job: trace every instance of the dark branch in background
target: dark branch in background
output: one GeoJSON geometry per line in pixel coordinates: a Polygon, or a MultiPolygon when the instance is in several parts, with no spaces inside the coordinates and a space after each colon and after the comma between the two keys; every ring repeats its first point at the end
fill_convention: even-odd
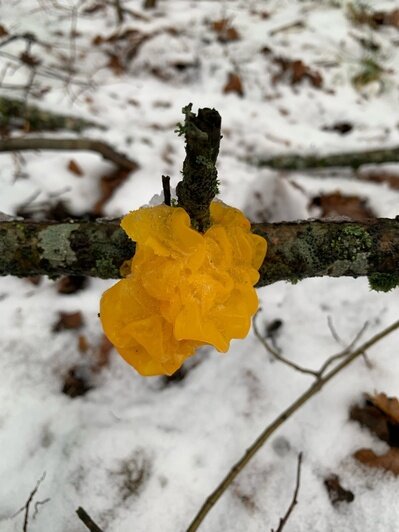
{"type": "Polygon", "coordinates": [[[80,132],[87,128],[93,127],[105,129],[102,125],[71,116],[54,113],[40,108],[33,105],[28,105],[22,100],[0,97],[0,127],[4,127],[24,129],[31,131],[53,131],[63,129],[76,132],[80,132]]]}
{"type": "Polygon", "coordinates": [[[304,393],[299,397],[271,423],[270,423],[253,443],[246,451],[239,461],[234,465],[222,481],[212,493],[207,498],[189,526],[186,532],[195,532],[199,527],[210,511],[240,473],[250,461],[269,439],[274,432],[291,417],[306,403],[316,395],[331,380],[367,350],[385,337],[399,328],[399,320],[374,336],[357,349],[350,353],[338,364],[332,369],[325,373],[320,379],[316,379],[304,393]]]}
{"type": "Polygon", "coordinates": [[[179,126],[178,132],[185,135],[186,145],[186,157],[183,164],[183,179],[178,184],[176,190],[179,205],[185,209],[190,216],[193,227],[202,232],[210,226],[210,218],[209,205],[218,192],[216,162],[219,150],[221,135],[221,117],[215,109],[204,108],[199,110],[197,115],[191,112],[192,106],[191,104],[182,109],[185,115],[185,123],[179,126]]]}
{"type": "Polygon", "coordinates": [[[285,170],[298,171],[315,168],[346,167],[356,169],[363,165],[370,164],[380,164],[392,162],[399,162],[399,147],[395,147],[388,149],[382,149],[357,152],[338,153],[322,156],[289,154],[266,158],[246,158],[245,161],[250,164],[260,167],[267,167],[278,170],[285,170]]]}
{"type": "Polygon", "coordinates": [[[302,451],[298,456],[297,469],[296,480],[296,484],[291,503],[290,504],[285,515],[280,520],[278,528],[274,531],[274,529],[270,532],[278,532],[282,532],[284,527],[288,520],[294,508],[297,503],[297,499],[300,486],[301,465],[302,463],[302,451]]]}
{"type": "Polygon", "coordinates": [[[171,206],[171,200],[170,181],[170,177],[168,176],[162,175],[162,183],[164,198],[164,204],[168,206],[171,206]]]}
{"type": "Polygon", "coordinates": [[[78,507],[77,511],[76,509],[76,514],[77,514],[79,518],[86,527],[86,528],[92,532],[103,532],[102,530],[92,519],[82,507],[78,507]]]}
{"type": "Polygon", "coordinates": [[[132,171],[136,170],[138,167],[137,163],[128,159],[125,155],[116,151],[109,145],[104,142],[96,140],[80,138],[81,139],[73,139],[65,138],[63,139],[23,137],[21,138],[15,138],[0,140],[0,152],[10,152],[26,150],[68,150],[93,151],[99,153],[105,159],[109,160],[122,168],[132,171]]]}
{"type": "MultiPolygon", "coordinates": [[[[272,224],[254,224],[252,228],[254,232],[266,238],[268,242],[268,252],[260,271],[259,287],[279,281],[295,282],[304,278],[327,276],[335,277],[348,276],[353,277],[368,276],[372,288],[387,291],[399,284],[399,219],[382,219],[363,222],[331,221],[309,221],[272,224]]],[[[119,220],[99,220],[95,222],[73,221],[59,223],[44,221],[18,220],[0,221],[0,275],[15,275],[21,277],[36,275],[46,275],[53,277],[64,275],[80,275],[105,278],[120,278],[119,270],[125,260],[130,259],[134,253],[134,244],[119,226],[119,220]]]]}

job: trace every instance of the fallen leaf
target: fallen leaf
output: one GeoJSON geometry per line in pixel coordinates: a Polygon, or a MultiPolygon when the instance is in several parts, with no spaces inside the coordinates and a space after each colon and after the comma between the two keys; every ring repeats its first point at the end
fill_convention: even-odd
{"type": "Polygon", "coordinates": [[[355,497],[352,491],[346,489],[342,487],[338,475],[332,474],[324,480],[324,484],[327,490],[330,501],[335,506],[342,502],[351,503],[355,497]]]}
{"type": "Polygon", "coordinates": [[[87,368],[77,366],[70,369],[66,376],[64,377],[64,381],[62,389],[62,393],[69,396],[69,397],[74,398],[85,395],[92,387],[88,381],[88,373],[87,368]]]}
{"type": "Polygon", "coordinates": [[[281,57],[277,57],[273,61],[278,64],[280,68],[280,72],[274,75],[272,79],[273,83],[280,81],[287,77],[289,82],[293,85],[295,85],[305,80],[310,81],[311,85],[316,88],[321,88],[323,81],[321,74],[317,71],[312,69],[300,60],[290,60],[281,57]]]}
{"type": "Polygon", "coordinates": [[[372,170],[359,170],[357,174],[358,179],[369,181],[377,183],[385,183],[391,188],[395,190],[399,190],[399,172],[387,171],[378,169],[372,170]]]}
{"type": "Polygon", "coordinates": [[[120,76],[121,75],[126,71],[126,67],[122,62],[120,56],[110,52],[107,52],[108,57],[108,61],[106,65],[116,76],[120,76]]]}
{"type": "Polygon", "coordinates": [[[8,35],[9,35],[9,33],[6,29],[1,23],[0,25],[0,38],[4,37],[8,35]]]}
{"type": "Polygon", "coordinates": [[[321,210],[321,218],[342,217],[347,217],[358,221],[375,218],[375,214],[368,205],[366,200],[357,196],[347,196],[337,192],[333,193],[320,195],[313,198],[310,205],[313,207],[319,207],[321,210]]]}
{"type": "Polygon", "coordinates": [[[130,170],[118,168],[113,173],[106,175],[101,178],[100,185],[100,196],[99,198],[93,207],[92,212],[95,216],[103,216],[103,209],[105,205],[113,195],[118,188],[125,182],[128,177],[130,170]]]}
{"type": "Polygon", "coordinates": [[[399,449],[395,448],[390,448],[386,453],[382,455],[378,455],[370,449],[361,449],[355,452],[353,456],[357,460],[363,464],[369,467],[376,468],[380,468],[393,473],[395,476],[399,475],[399,449]]]}
{"type": "Polygon", "coordinates": [[[25,64],[32,67],[39,65],[42,61],[33,55],[27,52],[22,52],[19,56],[20,61],[25,64]]]}
{"type": "Polygon", "coordinates": [[[342,122],[337,122],[330,126],[324,126],[322,129],[325,131],[332,132],[336,132],[342,135],[345,135],[349,133],[353,130],[353,126],[354,125],[349,122],[344,121],[342,122]]]}
{"type": "Polygon", "coordinates": [[[389,397],[384,393],[380,393],[373,396],[368,396],[368,399],[380,410],[389,417],[393,423],[399,424],[399,402],[397,398],[393,397],[389,397]]]}
{"type": "Polygon", "coordinates": [[[244,92],[242,82],[240,76],[235,73],[229,73],[228,78],[228,79],[225,86],[224,87],[223,91],[225,94],[230,93],[235,93],[242,97],[243,95],[244,97],[244,92]]]}
{"type": "Polygon", "coordinates": [[[69,162],[67,167],[70,172],[77,176],[83,176],[84,174],[83,170],[81,168],[77,162],[75,160],[71,159],[69,162]]]}
{"type": "Polygon", "coordinates": [[[367,428],[379,438],[387,443],[392,447],[399,447],[399,401],[395,398],[390,398],[382,393],[371,396],[366,394],[363,404],[351,406],[350,415],[350,419],[358,422],[363,426],[367,428]]]}
{"type": "Polygon", "coordinates": [[[94,368],[93,366],[94,371],[98,371],[105,367],[109,365],[110,354],[113,348],[113,345],[108,339],[105,335],[102,335],[101,339],[94,353],[94,368]]]}
{"type": "Polygon", "coordinates": [[[88,352],[90,347],[90,345],[85,335],[79,335],[78,340],[78,349],[81,354],[84,354],[88,352]]]}
{"type": "Polygon", "coordinates": [[[60,278],[57,282],[57,292],[61,294],[68,295],[73,294],[83,289],[87,286],[88,282],[88,278],[84,276],[76,276],[70,275],[72,276],[65,276],[60,278]]]}
{"type": "Polygon", "coordinates": [[[233,27],[228,19],[219,19],[221,20],[214,21],[211,26],[212,30],[217,34],[219,41],[224,43],[229,42],[236,41],[240,39],[240,35],[238,31],[233,27]]]}
{"type": "Polygon", "coordinates": [[[53,332],[58,332],[64,330],[68,330],[77,329],[83,326],[83,321],[82,314],[78,311],[70,313],[66,312],[59,312],[59,318],[53,328],[53,332]]]}

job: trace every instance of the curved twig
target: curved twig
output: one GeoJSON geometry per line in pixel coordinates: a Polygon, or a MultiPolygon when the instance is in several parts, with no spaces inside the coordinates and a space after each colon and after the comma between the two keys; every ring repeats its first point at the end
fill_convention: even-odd
{"type": "Polygon", "coordinates": [[[187,529],[187,532],[193,532],[197,530],[209,512],[239,474],[247,464],[262,447],[274,432],[309,400],[316,394],[333,378],[360,356],[363,352],[371,347],[388,335],[399,328],[399,320],[398,320],[373,337],[347,356],[344,360],[320,379],[316,380],[311,386],[269,425],[265,429],[249,448],[238,462],[234,465],[226,476],[218,486],[207,498],[187,529]]]}
{"type": "Polygon", "coordinates": [[[22,137],[0,140],[0,152],[4,152],[28,150],[70,150],[93,151],[99,153],[104,158],[111,161],[120,167],[133,171],[138,168],[137,163],[129,159],[124,155],[116,151],[109,145],[101,141],[84,138],[75,139],[65,138],[45,138],[22,137]]]}

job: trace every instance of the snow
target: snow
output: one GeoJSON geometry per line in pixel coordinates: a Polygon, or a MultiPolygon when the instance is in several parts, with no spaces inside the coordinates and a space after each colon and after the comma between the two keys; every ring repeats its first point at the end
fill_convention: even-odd
{"type": "MultiPolygon", "coordinates": [[[[35,82],[52,89],[39,99],[30,94],[27,101],[51,110],[97,121],[108,130],[90,129],[83,135],[104,140],[136,160],[140,166],[106,204],[105,215],[115,217],[149,202],[160,190],[161,174],[170,174],[173,187],[178,181],[184,155],[184,141],[173,132],[184,105],[217,107],[223,118],[223,137],[219,162],[222,200],[243,210],[254,220],[262,207],[273,222],[316,216],[309,209],[310,198],[325,191],[363,196],[378,216],[391,217],[398,215],[399,193],[383,185],[352,179],[351,174],[279,173],[246,164],[244,158],[286,153],[327,153],[398,145],[399,32],[386,26],[376,31],[352,24],[345,14],[346,1],[219,1],[160,0],[156,11],[143,11],[139,1],[126,0],[123,5],[145,16],[143,20],[128,16],[121,30],[131,28],[157,35],[146,41],[120,77],[106,67],[110,45],[92,45],[94,36],[111,36],[117,29],[113,6],[89,15],[82,12],[91,2],[16,0],[0,4],[0,21],[12,33],[34,32],[41,41],[53,44],[46,50],[35,44],[30,52],[42,59],[35,82]],[[274,85],[271,78],[278,69],[269,55],[258,52],[267,45],[274,55],[300,59],[323,75],[323,88],[315,89],[307,81],[294,87],[285,80],[274,85]],[[355,37],[374,38],[381,48],[375,55],[384,68],[381,81],[356,92],[350,80],[367,54],[355,37]],[[228,18],[242,38],[224,45],[209,28],[212,21],[228,18]],[[245,97],[222,93],[229,72],[238,72],[244,85],[245,97]],[[77,69],[67,82],[40,74],[47,67],[67,75],[68,57],[77,69]],[[355,128],[346,136],[321,129],[338,121],[352,122],[355,128]],[[70,39],[71,7],[80,5],[76,40],[70,39]],[[92,82],[90,86],[75,85],[74,79],[92,82]],[[176,71],[175,62],[189,65],[176,71]]],[[[109,366],[94,374],[89,356],[78,352],[78,334],[83,334],[95,346],[102,335],[97,313],[100,294],[114,282],[91,279],[88,288],[71,295],[58,294],[54,281],[44,279],[36,286],[23,279],[0,278],[0,479],[0,532],[21,531],[24,515],[19,513],[39,479],[45,474],[31,507],[28,532],[83,532],[85,528],[74,512],[81,505],[106,532],[173,532],[185,530],[204,500],[264,428],[311,384],[311,379],[270,358],[252,331],[244,341],[234,341],[227,356],[203,347],[188,364],[186,378],[177,382],[141,377],[113,351],[109,366]],[[74,400],[61,392],[65,375],[77,364],[88,374],[92,390],[74,400]],[[52,332],[59,311],[81,311],[85,322],[81,331],[52,332]],[[35,502],[48,500],[35,509],[35,502]]],[[[398,479],[392,475],[360,466],[351,455],[363,446],[382,453],[387,446],[349,419],[349,408],[366,392],[382,391],[391,396],[399,396],[398,332],[367,351],[373,367],[358,359],[282,426],[243,471],[205,519],[201,531],[258,532],[276,528],[291,499],[295,484],[297,454],[303,452],[302,476],[298,502],[284,531],[384,532],[397,529],[399,510],[397,502],[398,479]],[[344,486],[355,494],[354,502],[333,507],[322,482],[331,472],[339,475],[344,486]]],[[[283,323],[276,340],[285,355],[297,363],[317,370],[329,355],[342,350],[328,328],[329,317],[346,346],[368,321],[364,341],[398,318],[398,288],[387,295],[370,291],[366,279],[307,279],[295,285],[280,282],[258,290],[262,310],[258,326],[280,319],[283,323]]],[[[100,178],[113,167],[91,152],[24,152],[22,162],[8,154],[1,154],[0,183],[0,211],[13,215],[21,204],[65,200],[74,214],[81,215],[98,200],[100,178]],[[82,167],[84,177],[74,176],[66,167],[72,158],[82,167]]],[[[3,84],[25,84],[30,69],[13,65],[3,72],[3,84]]],[[[15,41],[0,50],[17,56],[24,48],[24,41],[15,41]]],[[[378,3],[378,9],[395,9],[394,1],[378,3]]],[[[3,89],[3,95],[25,95],[3,89]]],[[[10,60],[0,55],[2,66],[10,60]]]]}

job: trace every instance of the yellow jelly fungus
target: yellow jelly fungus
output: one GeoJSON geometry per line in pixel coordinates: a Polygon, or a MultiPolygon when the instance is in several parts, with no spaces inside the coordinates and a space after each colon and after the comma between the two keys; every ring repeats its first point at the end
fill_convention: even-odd
{"type": "Polygon", "coordinates": [[[125,278],[118,282],[103,294],[100,306],[101,321],[106,335],[126,361],[142,375],[173,374],[200,345],[210,344],[223,353],[228,350],[231,339],[244,337],[248,334],[251,318],[258,308],[258,299],[254,286],[259,278],[259,269],[264,259],[267,247],[266,240],[250,232],[250,223],[241,212],[218,201],[214,201],[210,207],[212,225],[203,235],[191,227],[189,216],[184,209],[163,205],[141,208],[128,214],[122,219],[121,226],[131,239],[136,242],[136,251],[127,273],[128,262],[124,268],[125,278]]]}

